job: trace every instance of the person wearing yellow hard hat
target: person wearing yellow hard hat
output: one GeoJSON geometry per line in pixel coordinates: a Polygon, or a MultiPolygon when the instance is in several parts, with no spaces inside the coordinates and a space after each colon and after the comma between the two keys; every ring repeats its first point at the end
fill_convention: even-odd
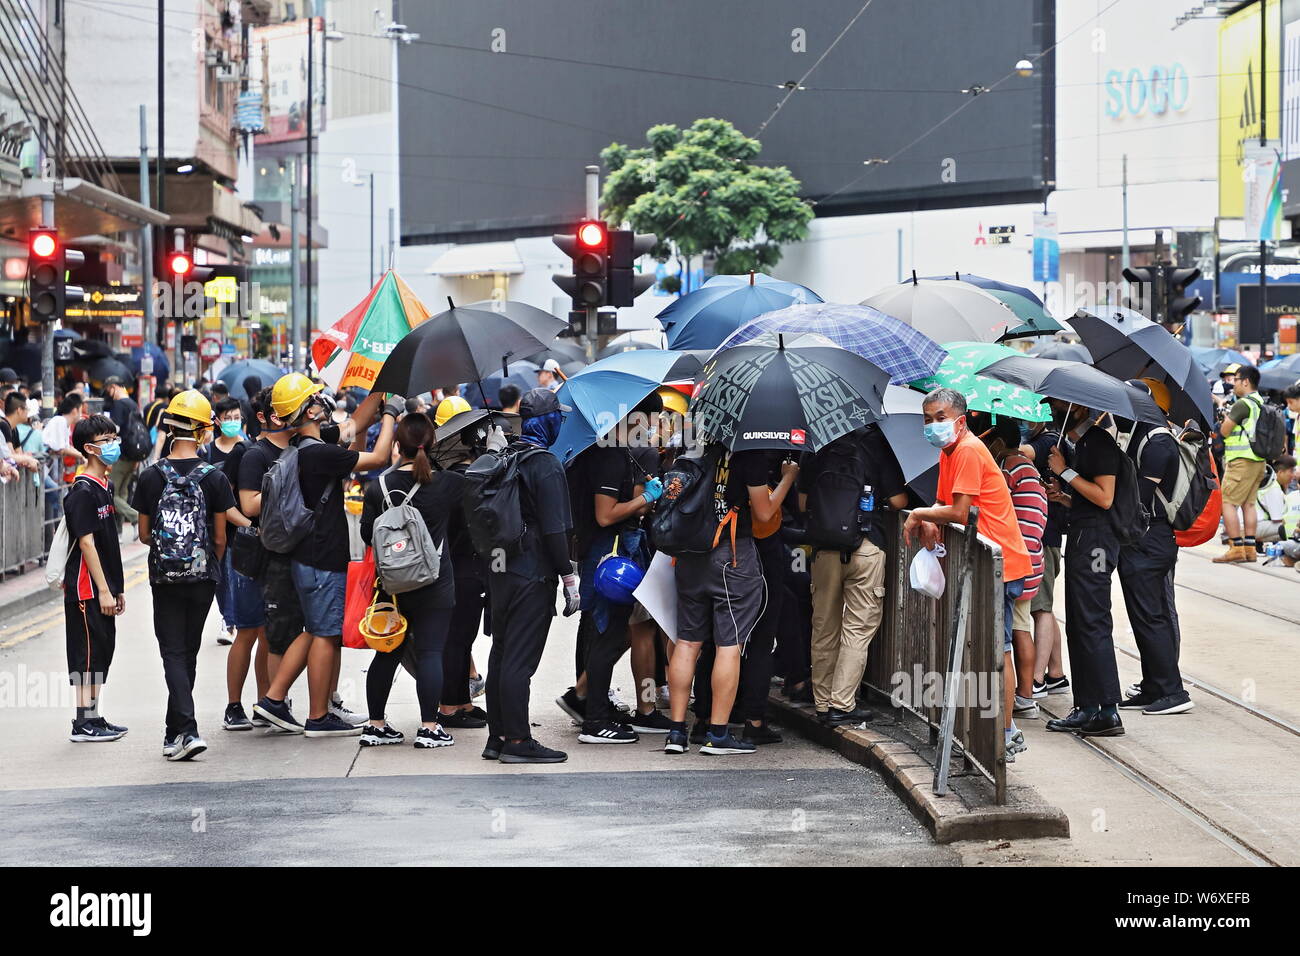
{"type": "MultiPolygon", "coordinates": [[[[291,554],[291,576],[303,614],[304,632],[286,651],[267,691],[254,707],[256,713],[281,729],[315,738],[360,735],[365,718],[348,710],[336,694],[350,541],[343,482],[353,473],[386,467],[390,464],[395,423],[405,412],[405,398],[370,393],[352,416],[356,434],[350,449],[337,444],[337,425],[330,421],[334,403],[323,395],[320,387],[298,372],[280,378],[272,388],[271,405],[275,416],[295,429],[291,445],[297,454],[278,463],[296,474],[303,502],[313,513],[308,527],[291,554]],[[285,699],[289,688],[305,668],[308,674],[310,704],[307,721],[299,724],[285,699]],[[366,430],[378,413],[382,423],[372,451],[365,451],[366,430]]],[[[262,516],[265,523],[269,502],[262,502],[262,516]]]]}
{"type": "Polygon", "coordinates": [[[467,400],[459,396],[451,396],[442,400],[436,407],[434,415],[434,424],[439,427],[443,425],[454,416],[466,411],[470,411],[471,407],[467,400]]]}
{"type": "Polygon", "coordinates": [[[1137,380],[1147,388],[1159,408],[1168,416],[1171,408],[1171,394],[1167,385],[1160,380],[1148,377],[1137,380]]]}
{"type": "Polygon", "coordinates": [[[161,416],[161,422],[172,440],[169,455],[140,473],[133,498],[133,506],[138,512],[139,540],[150,547],[148,562],[153,599],[153,623],[168,691],[163,753],[171,761],[187,761],[207,749],[197,726],[193,696],[196,666],[204,625],[215,594],[226,546],[228,512],[236,509],[232,487],[222,470],[200,457],[199,448],[211,434],[213,423],[212,403],[197,390],[189,389],[174,395],[161,416]]]}

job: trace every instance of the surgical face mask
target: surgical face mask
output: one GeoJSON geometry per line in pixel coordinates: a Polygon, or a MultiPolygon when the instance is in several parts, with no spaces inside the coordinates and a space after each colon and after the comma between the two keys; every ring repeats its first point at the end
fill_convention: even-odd
{"type": "Polygon", "coordinates": [[[111,466],[118,461],[121,455],[121,442],[117,439],[113,439],[99,444],[95,453],[105,465],[111,466]]]}
{"type": "Polygon", "coordinates": [[[223,420],[220,424],[222,435],[229,438],[237,437],[240,434],[241,424],[240,420],[223,420]]]}
{"type": "Polygon", "coordinates": [[[956,442],[955,421],[939,421],[925,424],[923,430],[926,441],[936,448],[945,448],[956,442]]]}

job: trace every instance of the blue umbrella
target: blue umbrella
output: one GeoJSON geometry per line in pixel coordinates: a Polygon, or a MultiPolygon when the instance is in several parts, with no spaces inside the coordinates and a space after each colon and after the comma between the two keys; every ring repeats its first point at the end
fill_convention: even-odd
{"type": "Polygon", "coordinates": [[[551,450],[566,464],[605,435],[643,399],[665,382],[694,377],[702,367],[700,357],[678,351],[638,349],[617,353],[587,366],[569,379],[556,394],[560,402],[573,410],[566,413],[558,437],[551,450]]]}
{"type": "Polygon", "coordinates": [[[1198,362],[1210,377],[1217,378],[1222,369],[1231,364],[1254,365],[1250,358],[1237,350],[1226,348],[1215,348],[1195,347],[1190,350],[1198,362]]]}
{"type": "Polygon", "coordinates": [[[540,366],[532,361],[520,360],[508,364],[505,375],[497,374],[484,377],[481,383],[475,382],[465,383],[462,387],[462,394],[473,408],[501,408],[499,393],[502,386],[508,383],[517,386],[522,394],[537,386],[536,374],[540,366]]]}
{"type": "Polygon", "coordinates": [[[273,385],[284,373],[281,369],[265,359],[244,359],[230,364],[218,375],[218,380],[226,384],[232,396],[241,399],[246,395],[244,384],[248,378],[255,376],[259,379],[262,387],[273,385]]]}
{"type": "Polygon", "coordinates": [[[674,301],[657,315],[667,335],[669,349],[713,349],[738,328],[757,316],[798,303],[821,302],[821,298],[803,286],[773,279],[765,275],[716,276],[707,281],[701,288],[674,301]]]}
{"type": "Polygon", "coordinates": [[[993,290],[1016,294],[1024,297],[1035,303],[1040,307],[1044,307],[1044,303],[1037,295],[1027,288],[1013,285],[989,278],[967,273],[965,274],[955,273],[950,275],[923,277],[938,280],[950,280],[963,281],[988,291],[993,290]]]}
{"type": "Polygon", "coordinates": [[[1283,390],[1300,382],[1300,354],[1292,354],[1269,364],[1269,368],[1262,371],[1259,388],[1263,390],[1283,390]]]}
{"type": "Polygon", "coordinates": [[[146,351],[152,358],[153,376],[160,382],[166,381],[170,374],[170,366],[164,351],[157,345],[153,343],[147,343],[143,346],[138,346],[130,348],[130,363],[135,374],[141,374],[141,367],[142,359],[146,351]]]}
{"type": "Polygon", "coordinates": [[[767,333],[816,333],[824,336],[843,348],[864,357],[888,373],[895,382],[910,382],[933,374],[947,355],[946,350],[917,329],[870,306],[821,303],[812,305],[796,305],[760,316],[734,332],[718,347],[717,352],[742,344],[767,333]]]}

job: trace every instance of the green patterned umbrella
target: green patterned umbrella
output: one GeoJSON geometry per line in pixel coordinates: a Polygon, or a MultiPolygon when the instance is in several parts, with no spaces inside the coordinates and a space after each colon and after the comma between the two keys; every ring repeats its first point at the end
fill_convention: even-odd
{"type": "Polygon", "coordinates": [[[1064,326],[1051,317],[1040,304],[1017,293],[998,290],[985,290],[991,295],[1003,302],[1021,322],[1017,325],[1008,323],[1008,328],[999,338],[1003,341],[1013,338],[1027,337],[1050,334],[1064,330],[1064,326]]]}
{"type": "Polygon", "coordinates": [[[1049,421],[1051,413],[1042,396],[1026,389],[978,374],[980,370],[1004,358],[1024,354],[1001,345],[982,343],[956,342],[944,344],[949,353],[935,374],[911,383],[914,388],[926,391],[942,387],[952,388],[966,396],[969,409],[1003,415],[1024,421],[1035,422],[1049,421]]]}

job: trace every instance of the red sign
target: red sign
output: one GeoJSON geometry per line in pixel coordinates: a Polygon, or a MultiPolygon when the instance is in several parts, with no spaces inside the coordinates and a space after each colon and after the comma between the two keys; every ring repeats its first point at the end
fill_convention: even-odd
{"type": "Polygon", "coordinates": [[[222,347],[220,339],[213,337],[206,337],[201,341],[199,351],[202,358],[207,361],[211,362],[220,356],[222,347]]]}
{"type": "Polygon", "coordinates": [[[804,429],[791,429],[790,436],[790,440],[792,444],[802,445],[806,443],[806,434],[804,429]]]}

